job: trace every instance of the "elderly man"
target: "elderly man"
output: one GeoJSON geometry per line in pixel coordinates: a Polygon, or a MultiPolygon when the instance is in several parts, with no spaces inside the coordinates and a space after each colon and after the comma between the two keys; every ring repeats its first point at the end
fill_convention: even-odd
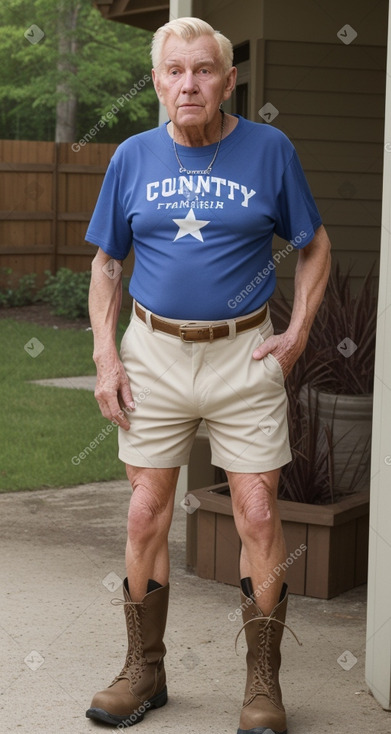
{"type": "Polygon", "coordinates": [[[103,415],[119,424],[119,457],[124,461],[133,492],[129,508],[124,605],[129,645],[124,667],[108,688],[96,694],[86,716],[123,728],[141,720],[148,709],[163,706],[167,700],[163,640],[168,603],[169,579],[168,539],[179,467],[187,462],[200,419],[204,419],[211,439],[212,463],[225,469],[229,480],[235,521],[242,543],[240,568],[243,618],[248,648],[247,678],[238,734],[286,733],[286,718],[279,685],[280,647],[287,605],[287,588],[281,577],[268,584],[274,568],[287,556],[276,501],[280,467],[291,459],[287,432],[285,378],[304,349],[313,320],[323,295],[329,272],[330,244],[292,144],[279,130],[222,112],[221,104],[231,96],[236,80],[231,41],[197,18],[182,18],[157,29],[152,46],[153,80],[159,100],[166,106],[170,122],[131,138],[118,147],[110,165],[85,239],[99,247],[92,266],[90,309],[97,376],[96,397],[103,415]],[[293,309],[288,330],[274,336],[267,303],[275,287],[275,269],[271,250],[274,232],[289,242],[287,250],[298,249],[293,309]],[[121,301],[121,263],[134,246],[135,264],[129,290],[134,300],[133,314],[118,355],[114,341],[121,301]]]}

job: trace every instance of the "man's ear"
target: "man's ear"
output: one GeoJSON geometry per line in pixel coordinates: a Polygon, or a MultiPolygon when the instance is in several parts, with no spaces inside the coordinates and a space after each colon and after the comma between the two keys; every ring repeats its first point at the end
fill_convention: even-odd
{"type": "Polygon", "coordinates": [[[234,89],[236,84],[237,74],[237,68],[233,66],[227,74],[225,88],[223,94],[223,101],[229,99],[234,89]]]}
{"type": "Polygon", "coordinates": [[[160,81],[159,76],[154,68],[152,68],[152,78],[155,90],[156,93],[159,100],[163,105],[165,104],[164,100],[164,96],[161,89],[160,81]]]}

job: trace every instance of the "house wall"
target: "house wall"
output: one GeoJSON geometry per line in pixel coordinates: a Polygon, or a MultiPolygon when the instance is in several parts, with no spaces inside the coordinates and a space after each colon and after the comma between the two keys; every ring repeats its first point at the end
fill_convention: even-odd
{"type": "MultiPolygon", "coordinates": [[[[388,2],[383,0],[372,7],[364,0],[344,1],[342,10],[338,0],[318,2],[275,0],[266,3],[259,0],[246,0],[245,5],[227,0],[194,0],[192,13],[202,17],[229,37],[235,45],[250,40],[250,95],[249,118],[262,123],[258,110],[269,101],[279,110],[272,124],[285,132],[295,145],[332,242],[334,256],[346,270],[350,265],[357,280],[367,273],[373,263],[378,268],[380,233],[386,55],[388,2]],[[351,43],[343,43],[336,33],[348,23],[358,35],[351,43]]],[[[278,270],[279,283],[287,294],[291,292],[296,257],[292,255],[281,261],[278,270]]],[[[275,237],[274,249],[283,249],[284,243],[275,237]]]]}
{"type": "MultiPolygon", "coordinates": [[[[295,145],[333,245],[334,254],[345,271],[351,264],[355,275],[363,277],[378,259],[380,236],[384,116],[385,48],[377,46],[346,46],[320,42],[282,41],[268,40],[260,44],[258,61],[260,70],[264,68],[263,98],[259,98],[259,107],[267,101],[272,103],[280,112],[273,123],[287,134],[295,145]]],[[[280,275],[284,276],[289,273],[290,263],[283,261],[280,275]]]]}

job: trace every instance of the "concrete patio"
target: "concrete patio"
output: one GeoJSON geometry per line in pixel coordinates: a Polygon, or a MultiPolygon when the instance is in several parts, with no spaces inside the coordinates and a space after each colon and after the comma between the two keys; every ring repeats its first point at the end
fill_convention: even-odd
{"type": "MultiPolygon", "coordinates": [[[[2,665],[0,674],[2,699],[1,732],[41,733],[115,731],[84,718],[94,691],[106,686],[121,669],[125,653],[125,634],[122,608],[109,603],[121,594],[120,581],[124,572],[123,556],[129,491],[127,483],[122,481],[68,488],[0,495],[2,578],[1,635],[2,665]]],[[[228,617],[238,606],[238,589],[200,579],[185,571],[185,513],[178,501],[170,537],[172,565],[171,600],[166,637],[169,702],[166,707],[148,713],[135,731],[144,734],[161,731],[191,734],[235,734],[244,686],[244,635],[239,642],[239,657],[234,653],[234,639],[241,626],[239,620],[232,622],[228,617]]],[[[366,691],[364,672],[366,588],[362,586],[328,602],[295,596],[290,597],[287,621],[304,645],[300,647],[288,631],[284,634],[282,683],[289,720],[289,734],[325,734],[332,731],[341,734],[389,734],[391,718],[366,691]]]]}

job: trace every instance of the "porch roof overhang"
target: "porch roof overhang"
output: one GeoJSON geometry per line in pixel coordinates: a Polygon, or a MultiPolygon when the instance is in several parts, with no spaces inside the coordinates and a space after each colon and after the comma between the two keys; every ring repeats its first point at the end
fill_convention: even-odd
{"type": "Polygon", "coordinates": [[[151,31],[155,30],[169,20],[169,11],[170,5],[169,0],[130,0],[94,0],[94,5],[100,12],[105,19],[116,21],[151,31]]]}

